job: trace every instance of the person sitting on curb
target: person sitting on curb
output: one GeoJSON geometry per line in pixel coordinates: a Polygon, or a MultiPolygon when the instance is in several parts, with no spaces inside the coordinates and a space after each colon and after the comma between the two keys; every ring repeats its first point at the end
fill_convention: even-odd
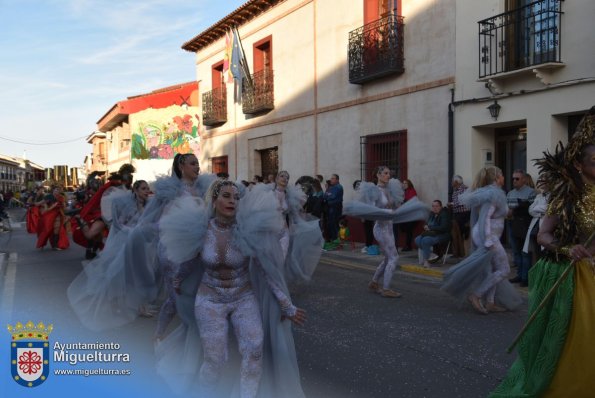
{"type": "Polygon", "coordinates": [[[439,200],[434,200],[432,203],[430,215],[424,228],[424,232],[415,238],[415,242],[418,248],[420,255],[420,263],[426,268],[430,267],[429,259],[433,246],[442,243],[448,242],[451,238],[450,234],[451,228],[451,218],[447,209],[442,206],[442,202],[439,200]]]}

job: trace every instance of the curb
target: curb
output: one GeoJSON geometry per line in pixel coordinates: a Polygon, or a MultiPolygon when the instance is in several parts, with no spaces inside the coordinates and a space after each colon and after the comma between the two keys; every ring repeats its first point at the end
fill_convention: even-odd
{"type": "MultiPolygon", "coordinates": [[[[319,262],[329,265],[350,269],[359,269],[369,271],[374,271],[378,265],[376,261],[372,265],[370,259],[371,258],[359,259],[344,255],[328,255],[323,254],[319,262]]],[[[427,268],[408,262],[397,265],[397,270],[404,272],[427,276],[442,280],[444,271],[437,268],[427,268]]],[[[373,259],[378,256],[374,256],[373,259]]]]}
{"type": "Polygon", "coordinates": [[[401,271],[419,274],[435,277],[443,280],[443,271],[438,269],[428,268],[423,267],[418,265],[408,264],[404,264],[400,266],[401,271]]]}
{"type": "MultiPolygon", "coordinates": [[[[379,262],[374,259],[381,256],[376,256],[362,257],[345,254],[341,255],[335,254],[329,254],[330,252],[324,252],[320,258],[320,262],[329,265],[345,269],[357,269],[374,272],[379,262]]],[[[404,263],[397,266],[397,270],[412,274],[422,275],[426,277],[430,277],[440,281],[443,279],[443,274],[452,264],[447,264],[448,266],[443,269],[437,266],[427,268],[410,262],[412,258],[406,258],[404,263]]],[[[528,288],[515,287],[525,298],[528,296],[528,288]]]]}

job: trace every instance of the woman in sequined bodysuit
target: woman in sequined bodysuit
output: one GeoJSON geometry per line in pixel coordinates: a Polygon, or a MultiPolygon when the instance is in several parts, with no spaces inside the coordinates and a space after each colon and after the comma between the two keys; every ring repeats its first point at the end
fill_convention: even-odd
{"type": "Polygon", "coordinates": [[[186,324],[164,339],[162,345],[169,348],[157,354],[160,373],[169,379],[177,378],[188,386],[175,385],[171,387],[188,392],[197,383],[201,396],[226,397],[237,393],[240,397],[273,396],[303,397],[291,329],[285,318],[300,326],[305,322],[305,312],[292,304],[287,286],[283,265],[284,261],[279,236],[285,226],[277,196],[272,190],[256,189],[247,193],[240,201],[238,188],[233,182],[218,180],[212,184],[206,196],[206,203],[186,198],[179,198],[160,224],[161,241],[166,248],[166,253],[172,264],[180,264],[172,284],[178,294],[179,313],[186,324]],[[194,306],[190,309],[186,304],[189,293],[194,291],[194,306]],[[234,334],[239,355],[234,355],[236,345],[230,341],[230,327],[234,334]],[[198,288],[188,287],[198,279],[198,288]],[[182,366],[172,366],[167,363],[186,363],[182,366]],[[189,346],[194,347],[196,351],[187,353],[189,346]],[[193,331],[192,317],[198,329],[193,331]],[[192,266],[189,258],[197,260],[192,266]],[[189,318],[187,311],[194,312],[189,318]]]}
{"type": "MultiPolygon", "coordinates": [[[[241,357],[240,382],[241,397],[255,397],[258,390],[262,369],[263,327],[257,300],[251,286],[249,271],[249,258],[241,253],[238,247],[233,244],[232,230],[239,198],[237,188],[231,183],[222,182],[215,185],[212,195],[215,217],[209,221],[204,245],[199,257],[205,269],[204,275],[196,296],[195,313],[202,341],[204,353],[204,361],[200,370],[200,381],[208,390],[217,382],[219,374],[227,356],[228,346],[228,330],[230,322],[237,337],[241,357]]],[[[285,317],[300,325],[305,321],[305,312],[292,304],[289,298],[261,268],[263,274],[285,317]]]]}
{"type": "MultiPolygon", "coordinates": [[[[393,298],[401,297],[400,293],[390,289],[390,285],[394,271],[396,267],[399,255],[396,248],[393,230],[393,222],[389,220],[382,221],[377,220],[374,225],[373,232],[374,236],[385,256],[377,268],[371,282],[368,286],[370,290],[377,291],[382,297],[393,298]],[[382,277],[382,289],[378,282],[382,277]]],[[[378,207],[388,209],[394,209],[397,205],[394,198],[392,198],[387,186],[390,179],[390,171],[388,167],[384,166],[380,166],[377,170],[376,175],[378,179],[377,187],[380,192],[379,198],[375,204],[378,207]]]]}

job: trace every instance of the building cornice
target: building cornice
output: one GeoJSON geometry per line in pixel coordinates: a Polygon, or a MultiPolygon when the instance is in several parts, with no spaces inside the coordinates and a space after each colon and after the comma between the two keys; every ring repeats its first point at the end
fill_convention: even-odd
{"type": "Polygon", "coordinates": [[[262,14],[285,0],[250,0],[228,15],[211,26],[201,33],[182,45],[182,49],[191,52],[196,52],[215,42],[221,38],[233,27],[238,27],[262,14]]]}
{"type": "Polygon", "coordinates": [[[19,162],[13,158],[8,156],[2,155],[0,155],[0,162],[5,163],[6,165],[6,163],[10,164],[14,166],[19,166],[19,162]]]}
{"type": "Polygon", "coordinates": [[[92,141],[96,138],[101,138],[105,139],[106,137],[106,133],[99,131],[93,131],[86,139],[87,143],[92,143],[92,141]]]}

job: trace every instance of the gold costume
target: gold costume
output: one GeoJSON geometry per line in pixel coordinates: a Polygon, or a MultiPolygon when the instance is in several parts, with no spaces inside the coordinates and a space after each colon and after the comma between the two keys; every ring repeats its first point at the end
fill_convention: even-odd
{"type": "MultiPolygon", "coordinates": [[[[595,382],[595,281],[594,264],[588,259],[584,259],[576,264],[574,277],[575,287],[573,301],[573,312],[568,331],[565,344],[553,379],[544,397],[570,397],[577,398],[594,396],[593,386],[595,382]]],[[[577,226],[583,242],[595,228],[595,187],[591,186],[587,190],[587,194],[577,206],[577,226]]]]}

